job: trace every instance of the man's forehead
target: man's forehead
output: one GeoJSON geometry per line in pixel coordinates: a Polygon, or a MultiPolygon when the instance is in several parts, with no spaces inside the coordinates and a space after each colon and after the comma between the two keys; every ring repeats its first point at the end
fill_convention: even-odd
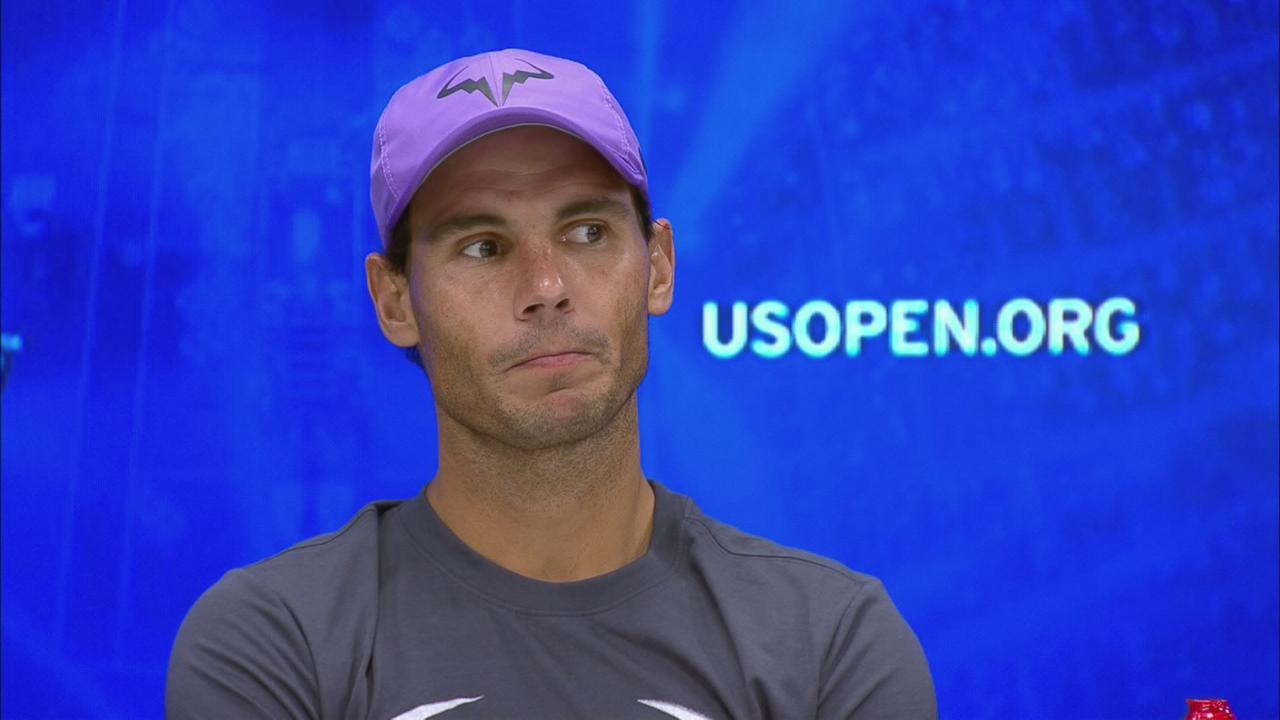
{"type": "Polygon", "coordinates": [[[614,188],[593,188],[585,185],[574,192],[556,193],[526,198],[522,201],[515,201],[491,194],[481,193],[467,195],[456,203],[435,203],[418,212],[415,225],[431,239],[486,226],[511,226],[522,221],[559,223],[582,215],[601,215],[622,219],[627,217],[634,211],[626,190],[614,188]]]}

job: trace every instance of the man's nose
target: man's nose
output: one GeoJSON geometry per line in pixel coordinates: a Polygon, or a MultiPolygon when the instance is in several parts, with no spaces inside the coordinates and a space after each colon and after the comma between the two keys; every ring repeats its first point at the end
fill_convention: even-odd
{"type": "Polygon", "coordinates": [[[553,311],[570,312],[573,306],[565,276],[559,263],[560,259],[551,244],[529,247],[521,264],[521,271],[516,296],[515,312],[518,319],[533,320],[540,314],[548,314],[553,311]]]}

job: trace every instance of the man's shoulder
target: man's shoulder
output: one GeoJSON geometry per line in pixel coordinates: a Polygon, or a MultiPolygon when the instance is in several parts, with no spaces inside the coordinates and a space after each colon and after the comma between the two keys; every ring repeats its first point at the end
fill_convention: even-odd
{"type": "Polygon", "coordinates": [[[722,609],[734,615],[767,650],[758,655],[775,662],[777,648],[801,648],[794,657],[793,666],[810,668],[818,682],[818,717],[845,717],[851,708],[859,708],[869,717],[937,718],[932,681],[921,645],[877,577],[851,569],[837,560],[756,536],[707,516],[690,502],[684,520],[690,537],[691,559],[700,583],[711,587],[722,609]]]}
{"type": "Polygon", "coordinates": [[[879,586],[881,581],[877,577],[857,571],[830,557],[787,545],[745,531],[707,515],[692,503],[685,517],[686,526],[695,539],[693,545],[700,561],[729,565],[736,574],[756,579],[783,576],[798,583],[801,589],[831,590],[844,595],[855,594],[867,587],[879,586]]]}
{"type": "Polygon", "coordinates": [[[381,527],[401,501],[377,501],[368,504],[338,530],[303,540],[269,557],[227,572],[199,598],[189,614],[188,622],[198,617],[214,624],[236,618],[273,615],[292,618],[292,622],[306,625],[308,621],[328,616],[327,604],[340,603],[352,609],[366,597],[372,599],[376,592],[381,527]]]}
{"type": "Polygon", "coordinates": [[[339,530],[305,540],[254,564],[231,570],[200,596],[183,620],[170,657],[167,695],[170,715],[200,714],[207,702],[232,716],[249,716],[270,708],[269,714],[279,716],[317,716],[342,698],[324,695],[320,688],[349,688],[352,669],[368,656],[376,623],[381,528],[399,501],[378,501],[365,506],[339,530]]]}
{"type": "Polygon", "coordinates": [[[803,620],[827,633],[848,616],[870,606],[893,606],[882,581],[876,576],[852,569],[836,559],[788,545],[743,530],[709,516],[690,500],[683,517],[688,546],[686,567],[703,583],[714,590],[723,607],[758,622],[786,623],[784,619],[803,620]]]}
{"type": "Polygon", "coordinates": [[[390,514],[404,501],[396,500],[380,500],[365,505],[338,530],[305,539],[271,556],[235,570],[228,574],[241,574],[251,581],[288,594],[305,593],[317,584],[331,588],[345,576],[364,573],[370,569],[376,572],[381,526],[388,521],[390,514]]]}

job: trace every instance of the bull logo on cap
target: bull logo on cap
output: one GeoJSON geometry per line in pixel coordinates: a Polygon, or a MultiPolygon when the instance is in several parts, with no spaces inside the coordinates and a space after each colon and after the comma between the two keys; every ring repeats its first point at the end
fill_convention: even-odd
{"type": "Polygon", "coordinates": [[[487,78],[483,73],[476,77],[466,78],[455,84],[454,81],[470,68],[463,68],[450,77],[438,94],[436,99],[441,99],[460,91],[470,94],[477,91],[483,95],[496,107],[502,107],[505,103],[514,84],[523,84],[529,80],[553,80],[554,75],[526,60],[517,59],[530,67],[536,72],[521,69],[502,73],[502,92],[500,100],[496,98],[487,78]]]}

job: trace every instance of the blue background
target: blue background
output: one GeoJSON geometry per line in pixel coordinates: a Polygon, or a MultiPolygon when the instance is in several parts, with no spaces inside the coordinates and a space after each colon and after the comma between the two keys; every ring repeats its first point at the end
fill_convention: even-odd
{"type": "Polygon", "coordinates": [[[252,1],[3,3],[3,330],[24,336],[3,395],[3,717],[159,717],[167,651],[186,609],[224,572],[340,524],[370,499],[413,495],[435,472],[435,427],[428,384],[378,333],[360,260],[377,246],[366,177],[374,122],[391,92],[414,76],[457,55],[514,45],[580,59],[604,76],[632,119],[646,156],[657,214],[673,219],[678,253],[676,307],[652,323],[652,367],[641,394],[644,469],[722,520],[880,576],[926,648],[946,718],[1182,718],[1187,696],[1228,697],[1243,720],[1278,717],[1277,407],[1277,5],[1273,2],[883,2],[737,5],[714,2],[567,3],[257,2],[252,1]],[[701,342],[702,303],[921,298],[980,299],[987,314],[1012,297],[1102,299],[1123,294],[1137,302],[1143,338],[1130,355],[895,358],[881,340],[861,356],[714,359],[701,342]]]}

